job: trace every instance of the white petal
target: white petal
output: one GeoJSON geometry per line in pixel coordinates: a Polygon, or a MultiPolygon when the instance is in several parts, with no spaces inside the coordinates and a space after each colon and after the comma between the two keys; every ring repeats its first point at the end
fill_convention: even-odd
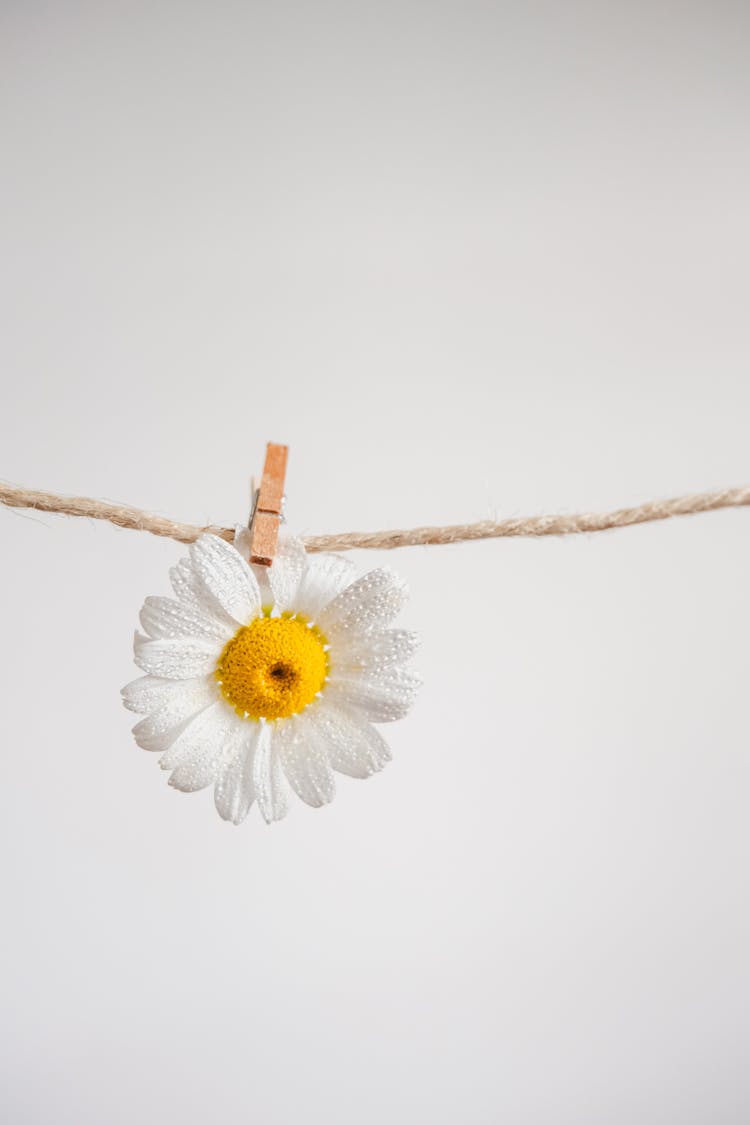
{"type": "Polygon", "coordinates": [[[300,799],[312,807],[319,807],[331,801],[335,795],[335,779],[328,761],[325,744],[311,723],[306,721],[304,714],[284,722],[277,736],[278,753],[285,774],[291,786],[300,799]]]}
{"type": "Polygon", "coordinates": [[[356,568],[350,560],[331,554],[317,554],[307,557],[307,567],[302,579],[293,608],[315,621],[323,608],[327,605],[353,581],[356,573],[356,568]]]}
{"type": "Polygon", "coordinates": [[[189,558],[182,558],[176,565],[171,568],[169,574],[172,587],[175,594],[181,601],[198,606],[202,608],[205,601],[205,592],[198,577],[194,572],[189,558]]]}
{"type": "Polygon", "coordinates": [[[276,750],[272,724],[264,723],[259,733],[255,750],[253,766],[253,783],[258,806],[266,824],[281,819],[286,815],[288,807],[288,787],[282,772],[278,754],[276,750]]]}
{"type": "Polygon", "coordinates": [[[218,640],[223,644],[232,636],[235,630],[226,623],[220,621],[214,616],[209,616],[196,605],[179,600],[162,597],[147,597],[140,614],[140,622],[145,632],[152,638],[166,638],[189,637],[218,640]]]}
{"type": "Polygon", "coordinates": [[[214,670],[221,651],[221,644],[203,639],[188,639],[184,638],[152,640],[136,633],[134,643],[134,661],[142,670],[151,675],[175,680],[189,678],[206,674],[214,670]]]}
{"type": "Polygon", "coordinates": [[[330,764],[337,771],[355,778],[365,778],[382,769],[391,759],[391,752],[380,734],[366,719],[355,713],[321,700],[306,711],[318,734],[325,743],[330,764]]]}
{"type": "Polygon", "coordinates": [[[274,604],[278,608],[282,610],[297,608],[296,597],[303,574],[306,569],[306,556],[304,546],[301,539],[280,533],[276,553],[271,566],[265,568],[274,604]]]}
{"type": "Polygon", "coordinates": [[[406,584],[397,576],[383,567],[363,575],[340,593],[319,615],[319,623],[324,633],[354,635],[359,632],[375,629],[382,629],[388,626],[407,601],[406,584]]]}
{"type": "Polygon", "coordinates": [[[379,667],[386,665],[403,665],[412,658],[419,649],[420,639],[417,633],[401,629],[392,629],[353,636],[349,641],[343,638],[332,648],[331,655],[332,665],[349,671],[379,667]]]}
{"type": "Polygon", "coordinates": [[[198,574],[194,571],[190,558],[182,558],[170,571],[170,580],[174,591],[179,601],[200,611],[208,617],[217,621],[220,626],[226,627],[229,633],[236,630],[237,622],[224,611],[216,600],[206,588],[198,574]]]}
{"type": "Polygon", "coordinates": [[[349,674],[332,671],[330,680],[325,689],[327,695],[331,700],[356,709],[372,722],[385,722],[404,718],[412,705],[422,681],[412,672],[402,668],[386,668],[349,674]]]}
{"type": "MultiPolygon", "coordinates": [[[[269,567],[250,563],[251,569],[258,583],[262,606],[273,606],[273,597],[268,580],[269,567]]],[[[235,525],[234,546],[245,561],[249,561],[252,548],[252,534],[249,527],[245,525],[235,525]]]]}
{"type": "Polygon", "coordinates": [[[233,545],[212,534],[208,533],[201,536],[199,540],[191,545],[190,551],[193,568],[206,590],[221,609],[240,625],[246,624],[261,612],[260,592],[257,581],[250,567],[233,545]]]}
{"type": "Polygon", "coordinates": [[[214,798],[217,811],[223,819],[238,825],[245,819],[255,797],[253,781],[253,764],[256,742],[262,728],[260,724],[248,721],[243,723],[239,736],[239,747],[216,780],[214,798]]]}
{"type": "Polygon", "coordinates": [[[222,700],[208,707],[192,719],[160,760],[161,768],[174,770],[169,780],[169,784],[184,791],[193,791],[212,784],[226,761],[227,754],[231,748],[230,738],[233,727],[242,722],[222,700]]]}
{"type": "Polygon", "coordinates": [[[201,752],[192,755],[190,759],[175,769],[170,776],[168,784],[172,787],[183,792],[195,792],[213,785],[224,766],[226,759],[226,742],[220,745],[203,747],[201,752]]]}
{"type": "Polygon", "coordinates": [[[133,681],[121,689],[124,706],[131,711],[142,714],[148,714],[163,706],[182,686],[182,681],[146,675],[133,681]]]}
{"type": "Polygon", "coordinates": [[[161,752],[169,748],[181,731],[186,722],[218,698],[219,692],[218,686],[213,678],[204,677],[183,681],[172,681],[175,689],[161,706],[134,726],[133,734],[138,745],[146,750],[161,752]]]}
{"type": "Polygon", "coordinates": [[[235,549],[239,552],[245,561],[249,561],[252,548],[252,535],[250,529],[247,525],[235,525],[234,540],[235,549]]]}

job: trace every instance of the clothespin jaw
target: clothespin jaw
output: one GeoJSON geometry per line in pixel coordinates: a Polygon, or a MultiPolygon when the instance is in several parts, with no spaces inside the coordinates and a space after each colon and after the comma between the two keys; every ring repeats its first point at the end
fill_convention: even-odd
{"type": "Polygon", "coordinates": [[[254,489],[254,502],[250,521],[251,541],[250,562],[266,566],[271,566],[276,553],[279,529],[282,518],[284,495],[284,486],[289,446],[268,442],[262,478],[258,489],[254,489]]]}

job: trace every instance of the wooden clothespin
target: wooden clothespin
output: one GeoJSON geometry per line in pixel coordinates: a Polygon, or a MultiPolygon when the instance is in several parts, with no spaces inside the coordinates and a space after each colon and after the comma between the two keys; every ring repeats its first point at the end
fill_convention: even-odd
{"type": "Polygon", "coordinates": [[[271,567],[276,552],[279,529],[282,517],[285,477],[289,446],[268,442],[263,472],[259,488],[255,489],[253,481],[254,502],[250,520],[251,541],[250,562],[271,567]]]}

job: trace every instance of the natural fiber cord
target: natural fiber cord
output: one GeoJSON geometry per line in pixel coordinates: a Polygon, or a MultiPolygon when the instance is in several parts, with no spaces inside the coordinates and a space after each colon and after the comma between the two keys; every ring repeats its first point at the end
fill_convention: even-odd
{"type": "MultiPolygon", "coordinates": [[[[303,541],[308,551],[340,551],[358,548],[383,549],[422,545],[433,545],[494,538],[554,536],[602,531],[681,516],[750,505],[750,486],[655,501],[606,513],[584,513],[569,515],[548,515],[455,525],[369,532],[353,532],[307,537],[303,541]]],[[[145,531],[189,544],[206,531],[232,542],[234,529],[215,526],[198,526],[181,523],[135,508],[83,497],[72,497],[0,484],[0,503],[6,506],[104,520],[123,528],[145,531]]]]}

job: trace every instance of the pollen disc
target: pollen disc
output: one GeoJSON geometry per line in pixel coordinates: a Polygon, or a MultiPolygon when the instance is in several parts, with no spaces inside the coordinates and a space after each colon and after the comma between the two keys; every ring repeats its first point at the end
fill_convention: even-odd
{"type": "Polygon", "coordinates": [[[284,615],[280,617],[261,616],[239,629],[225,646],[217,665],[215,675],[225,698],[240,715],[271,720],[285,718],[304,710],[322,689],[328,673],[328,657],[325,637],[303,617],[284,615]]]}

